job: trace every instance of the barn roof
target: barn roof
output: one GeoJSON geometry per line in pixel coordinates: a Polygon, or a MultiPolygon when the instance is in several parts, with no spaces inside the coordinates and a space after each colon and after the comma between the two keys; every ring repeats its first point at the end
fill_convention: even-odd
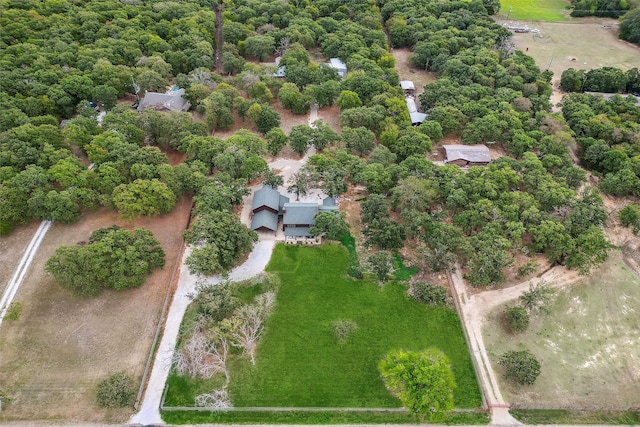
{"type": "Polygon", "coordinates": [[[465,145],[455,144],[453,145],[443,145],[443,149],[445,150],[445,162],[449,162],[457,160],[463,160],[476,163],[489,163],[491,160],[490,150],[484,145],[465,145]]]}
{"type": "Polygon", "coordinates": [[[145,109],[150,108],[158,110],[180,111],[185,112],[189,109],[190,103],[182,96],[186,93],[184,89],[178,89],[180,90],[173,91],[169,94],[153,92],[147,92],[144,97],[140,102],[138,106],[138,111],[141,112],[145,109]]]}

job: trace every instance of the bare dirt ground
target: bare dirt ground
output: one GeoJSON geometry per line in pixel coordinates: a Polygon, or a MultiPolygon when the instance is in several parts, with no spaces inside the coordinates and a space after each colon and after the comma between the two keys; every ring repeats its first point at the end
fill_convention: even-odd
{"type": "Polygon", "coordinates": [[[0,237],[0,264],[2,267],[0,270],[0,295],[2,295],[6,288],[29,244],[33,236],[40,225],[40,221],[35,220],[23,226],[18,227],[12,231],[9,235],[0,237]]]}
{"type": "Polygon", "coordinates": [[[323,108],[318,110],[318,118],[328,125],[331,129],[340,134],[341,133],[340,116],[340,108],[335,105],[323,108]]]}
{"type": "Polygon", "coordinates": [[[407,48],[396,48],[391,51],[396,60],[396,69],[401,80],[408,80],[413,81],[416,89],[416,95],[420,95],[423,91],[425,85],[437,81],[437,74],[432,72],[426,72],[425,70],[419,69],[412,65],[409,60],[410,50],[407,48]]]}
{"type": "Polygon", "coordinates": [[[538,357],[542,366],[541,375],[532,387],[516,387],[508,381],[499,380],[504,396],[510,403],[526,407],[547,407],[626,408],[640,405],[640,394],[636,386],[640,381],[640,338],[637,331],[640,320],[640,277],[624,263],[620,252],[612,251],[609,260],[587,277],[581,277],[569,286],[563,286],[555,281],[548,281],[559,289],[550,307],[550,313],[534,316],[527,332],[517,335],[511,335],[505,332],[502,322],[503,304],[491,311],[485,310],[487,318],[483,332],[491,360],[495,364],[500,354],[507,350],[527,348],[538,357]]]}
{"type": "Polygon", "coordinates": [[[129,409],[106,411],[95,406],[95,387],[100,380],[113,373],[123,370],[140,379],[149,352],[167,288],[178,254],[181,250],[182,232],[185,228],[191,207],[191,199],[182,198],[172,213],[149,219],[144,218],[132,223],[123,223],[114,212],[103,210],[83,214],[78,222],[72,225],[54,224],[44,240],[16,297],[24,306],[19,321],[5,323],[0,331],[0,382],[13,400],[10,404],[3,403],[0,422],[15,420],[53,420],[97,422],[123,422],[130,413],[129,409]],[[107,291],[97,298],[77,298],[56,284],[51,276],[44,271],[44,264],[58,246],[75,244],[88,239],[93,230],[117,224],[126,228],[145,227],[152,230],[165,251],[167,261],[164,268],[152,274],[141,288],[119,292],[107,291]]]}

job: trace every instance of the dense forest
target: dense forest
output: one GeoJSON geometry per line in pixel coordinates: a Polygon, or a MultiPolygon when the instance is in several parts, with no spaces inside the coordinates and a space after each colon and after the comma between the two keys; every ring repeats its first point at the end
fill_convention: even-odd
{"type": "MultiPolygon", "coordinates": [[[[5,233],[31,218],[75,222],[82,211],[102,206],[116,209],[124,219],[170,212],[179,196],[196,196],[195,223],[185,237],[200,247],[188,263],[195,270],[208,274],[229,268],[256,238],[231,212],[246,193],[246,183],[262,176],[274,180],[263,157],[278,154],[287,144],[300,155],[312,145],[318,150],[301,176],[307,185],[318,185],[336,197],[346,192],[349,185],[364,185],[370,195],[362,203],[363,234],[369,247],[395,250],[410,242],[429,270],[438,271],[452,267],[457,259],[469,267],[469,279],[476,287],[500,282],[517,254],[544,253],[550,261],[585,270],[604,260],[609,246],[601,229],[607,216],[597,191],[584,185],[587,174],[573,163],[568,148],[577,136],[586,166],[607,175],[600,187],[611,194],[638,194],[638,108],[618,100],[611,104],[569,97],[563,106],[563,114],[550,113],[551,73],[540,71],[531,58],[513,48],[509,33],[490,18],[500,8],[497,1],[359,0],[345,3],[335,0],[285,2],[254,0],[224,3],[222,52],[216,52],[215,4],[209,1],[9,1],[3,1],[0,106],[0,232],[5,233]],[[485,167],[436,166],[424,156],[445,136],[461,139],[463,143],[496,142],[508,155],[485,167]],[[390,47],[412,48],[411,62],[417,67],[439,73],[438,81],[425,87],[419,101],[429,120],[412,128],[390,47]],[[173,84],[183,88],[200,121],[190,113],[136,112],[130,108],[134,91],[164,91],[173,84]],[[282,133],[276,103],[295,114],[305,114],[314,103],[322,107],[338,104],[342,129],[339,135],[323,124],[294,126],[289,135],[282,133]],[[576,114],[588,108],[620,138],[617,145],[594,125],[585,133],[576,114]],[[343,78],[321,61],[313,60],[308,51],[345,60],[349,73],[343,78]],[[217,129],[229,129],[237,119],[246,127],[225,140],[209,135],[217,129]],[[287,71],[283,80],[274,76],[275,67],[258,62],[272,60],[276,54],[287,71]],[[167,153],[173,149],[186,154],[186,162],[170,166],[167,153]],[[606,180],[629,180],[629,190],[612,192],[606,180]],[[627,160],[612,166],[610,151],[624,154],[627,160]],[[99,124],[90,100],[107,112],[99,124]],[[222,75],[212,71],[217,55],[222,60],[222,75]],[[601,158],[592,155],[604,142],[601,158]]],[[[520,269],[527,275],[532,263],[520,269]]]]}

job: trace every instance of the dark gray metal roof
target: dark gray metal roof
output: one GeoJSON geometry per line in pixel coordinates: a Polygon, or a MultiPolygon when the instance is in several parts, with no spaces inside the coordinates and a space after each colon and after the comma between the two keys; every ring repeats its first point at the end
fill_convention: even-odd
{"type": "Polygon", "coordinates": [[[318,211],[319,205],[314,203],[286,203],[283,208],[284,212],[283,223],[284,225],[309,224],[313,224],[315,215],[318,211]]]}
{"type": "Polygon", "coordinates": [[[180,111],[185,112],[190,108],[190,104],[183,96],[186,90],[180,89],[169,94],[151,92],[147,92],[144,97],[139,103],[138,110],[140,112],[147,108],[152,108],[159,110],[180,111]]]}
{"type": "Polygon", "coordinates": [[[332,197],[329,196],[323,199],[323,206],[327,207],[332,206],[337,206],[336,203],[335,199],[332,197]]]}
{"type": "Polygon", "coordinates": [[[288,197],[280,195],[278,191],[272,188],[271,186],[265,185],[261,189],[256,191],[253,198],[252,205],[252,211],[260,207],[265,206],[277,211],[281,210],[283,205],[289,201],[288,197]]]}
{"type": "Polygon", "coordinates": [[[251,229],[255,230],[259,229],[263,227],[268,229],[272,231],[276,231],[278,224],[278,215],[274,213],[267,210],[263,210],[253,215],[251,223],[251,229]]]}
{"type": "Polygon", "coordinates": [[[286,227],[284,231],[285,236],[288,237],[310,237],[312,236],[310,232],[310,227],[286,227]]]}
{"type": "Polygon", "coordinates": [[[281,212],[285,203],[288,203],[290,200],[290,198],[286,196],[280,195],[279,204],[279,211],[281,212]]]}
{"type": "Polygon", "coordinates": [[[449,162],[457,160],[463,160],[471,162],[484,163],[489,163],[491,160],[490,150],[484,145],[465,145],[455,144],[453,145],[443,145],[443,149],[445,150],[445,162],[449,162]]]}

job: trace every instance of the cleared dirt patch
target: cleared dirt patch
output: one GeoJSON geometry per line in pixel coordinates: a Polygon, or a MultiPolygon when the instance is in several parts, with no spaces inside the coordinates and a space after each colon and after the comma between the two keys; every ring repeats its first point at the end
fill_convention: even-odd
{"type": "Polygon", "coordinates": [[[412,80],[415,86],[417,95],[421,94],[425,85],[437,81],[437,74],[432,72],[427,72],[412,65],[408,58],[411,52],[408,48],[397,48],[392,50],[392,53],[396,60],[396,69],[401,80],[412,80]]]}
{"type": "Polygon", "coordinates": [[[186,226],[192,200],[182,197],[172,213],[159,217],[127,223],[118,220],[116,213],[103,210],[83,215],[77,223],[72,225],[54,224],[46,236],[16,297],[24,305],[20,321],[4,323],[0,333],[0,382],[14,400],[8,405],[3,405],[0,421],[49,419],[94,422],[123,422],[130,414],[130,409],[107,411],[99,409],[95,404],[95,387],[102,378],[123,369],[139,379],[142,375],[170,278],[181,247],[182,233],[186,226]],[[88,239],[93,230],[115,224],[128,228],[145,227],[152,230],[166,252],[167,263],[164,268],[151,275],[142,287],[121,292],[107,291],[97,298],[76,298],[68,291],[58,286],[44,270],[45,263],[58,246],[75,244],[88,239]]]}
{"type": "Polygon", "coordinates": [[[326,124],[333,130],[338,133],[341,133],[340,116],[340,108],[336,105],[331,106],[323,108],[318,110],[318,118],[326,124]]]}
{"type": "Polygon", "coordinates": [[[491,312],[483,328],[484,340],[495,368],[500,378],[501,388],[506,401],[523,407],[542,408],[575,407],[617,407],[626,408],[640,405],[640,395],[637,388],[640,378],[640,277],[623,262],[621,253],[612,250],[609,260],[589,276],[557,292],[548,315],[542,314],[533,317],[528,330],[519,336],[505,333],[501,317],[504,304],[491,312]],[[542,372],[535,384],[529,387],[518,387],[502,379],[497,357],[506,351],[523,347],[528,348],[541,362],[542,372]]]}

